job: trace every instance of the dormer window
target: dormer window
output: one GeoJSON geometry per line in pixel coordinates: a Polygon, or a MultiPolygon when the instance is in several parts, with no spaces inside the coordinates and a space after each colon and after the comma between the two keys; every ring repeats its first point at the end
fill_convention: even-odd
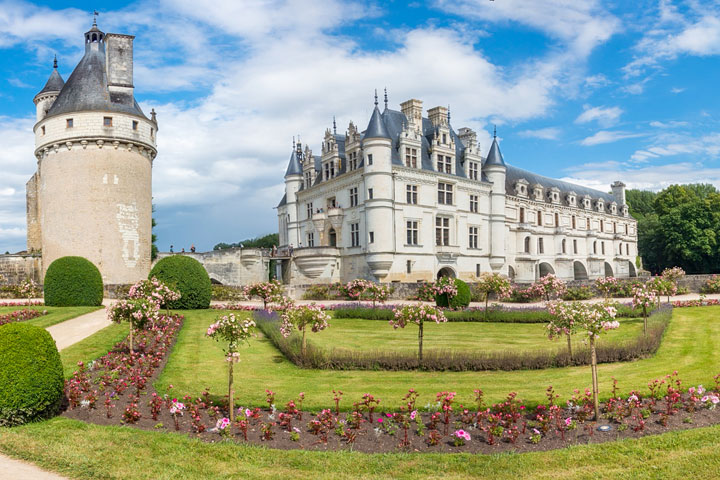
{"type": "Polygon", "coordinates": [[[358,168],[358,153],[359,152],[355,151],[348,154],[348,164],[349,170],[354,170],[358,168]]]}
{"type": "Polygon", "coordinates": [[[443,133],[442,136],[442,144],[447,144],[447,134],[443,133]]]}
{"type": "Polygon", "coordinates": [[[592,208],[591,207],[591,198],[587,195],[583,197],[583,208],[588,209],[592,208]]]}
{"type": "Polygon", "coordinates": [[[576,193],[571,191],[570,193],[569,191],[566,197],[566,200],[569,206],[576,206],[576,193]]]}
{"type": "Polygon", "coordinates": [[[628,216],[629,212],[628,207],[627,205],[623,205],[622,210],[622,215],[624,216],[628,216]]]}
{"type": "Polygon", "coordinates": [[[517,181],[516,181],[514,185],[514,188],[516,195],[523,197],[527,197],[528,193],[528,183],[525,179],[521,179],[517,181]]]}
{"type": "Polygon", "coordinates": [[[558,188],[556,187],[552,187],[548,193],[548,200],[552,203],[559,203],[560,197],[560,192],[558,188]]]}
{"type": "Polygon", "coordinates": [[[596,207],[597,205],[597,211],[600,212],[604,212],[604,201],[601,199],[600,198],[597,202],[596,207]]]}
{"type": "Polygon", "coordinates": [[[437,172],[452,174],[452,157],[445,155],[437,155],[437,172]]]}
{"type": "Polygon", "coordinates": [[[405,166],[411,168],[417,168],[417,164],[418,150],[417,148],[405,147],[405,166]]]}
{"type": "Polygon", "coordinates": [[[479,178],[479,165],[477,162],[469,161],[468,164],[468,177],[472,180],[478,180],[479,178]]]}
{"type": "Polygon", "coordinates": [[[328,180],[334,177],[335,175],[335,167],[334,162],[330,161],[325,163],[324,168],[324,180],[328,180]]]}
{"type": "Polygon", "coordinates": [[[615,214],[617,213],[617,206],[615,202],[612,202],[610,205],[610,213],[614,215],[615,214]]]}
{"type": "Polygon", "coordinates": [[[533,192],[534,198],[537,201],[542,201],[543,199],[543,188],[540,184],[536,184],[533,188],[533,192]]]}

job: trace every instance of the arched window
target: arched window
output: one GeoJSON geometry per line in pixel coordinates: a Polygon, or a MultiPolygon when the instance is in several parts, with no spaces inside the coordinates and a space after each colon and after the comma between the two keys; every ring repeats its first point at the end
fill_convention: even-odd
{"type": "Polygon", "coordinates": [[[530,253],[530,238],[529,236],[525,238],[524,243],[524,252],[526,253],[530,253]]]}

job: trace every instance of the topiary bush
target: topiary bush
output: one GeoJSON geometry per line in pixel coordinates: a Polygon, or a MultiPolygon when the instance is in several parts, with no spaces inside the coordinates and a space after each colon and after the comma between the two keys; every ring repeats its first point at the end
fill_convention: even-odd
{"type": "Polygon", "coordinates": [[[13,426],[53,416],[58,412],[63,396],[64,384],[62,363],[55,343],[50,334],[44,329],[24,323],[10,323],[0,327],[0,426],[13,426]]]}
{"type": "Polygon", "coordinates": [[[446,294],[440,295],[435,298],[437,306],[445,308],[449,307],[454,309],[467,307],[471,300],[471,294],[470,287],[463,281],[456,278],[454,280],[457,291],[457,295],[451,298],[448,305],[448,299],[446,294]]]}
{"type": "Polygon", "coordinates": [[[193,258],[183,255],[173,255],[161,259],[151,270],[149,278],[155,277],[181,294],[181,299],[169,302],[167,307],[173,309],[205,309],[209,307],[212,294],[212,285],[208,274],[202,264],[193,258]]]}
{"type": "Polygon", "coordinates": [[[46,273],[44,281],[44,300],[46,306],[101,306],[103,298],[103,286],[102,277],[97,267],[91,262],[83,257],[73,256],[60,257],[52,262],[46,273]]]}

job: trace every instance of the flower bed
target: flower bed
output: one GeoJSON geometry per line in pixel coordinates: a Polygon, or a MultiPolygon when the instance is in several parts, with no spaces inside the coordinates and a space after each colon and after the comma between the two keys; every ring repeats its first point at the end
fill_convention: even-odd
{"type": "Polygon", "coordinates": [[[8,301],[0,302],[0,307],[19,306],[43,306],[45,301],[39,300],[21,300],[19,301],[8,301]]]}
{"type": "MultiPolygon", "coordinates": [[[[509,352],[495,353],[454,351],[449,349],[432,349],[425,352],[421,364],[415,352],[389,350],[361,351],[335,348],[330,350],[319,347],[308,340],[305,356],[301,355],[300,340],[297,334],[285,338],[280,331],[280,323],[276,314],[265,312],[255,312],[256,324],[285,357],[296,365],[305,368],[344,370],[391,370],[396,371],[418,369],[442,371],[469,371],[539,369],[590,364],[590,350],[586,347],[573,352],[572,357],[563,349],[540,352],[509,352]]],[[[672,310],[670,306],[665,306],[651,314],[651,322],[647,336],[640,334],[630,341],[614,344],[600,344],[597,348],[598,363],[608,363],[635,360],[653,355],[659,347],[666,328],[671,320],[672,310]]]]}
{"type": "Polygon", "coordinates": [[[19,322],[33,319],[48,314],[47,310],[42,311],[31,309],[22,309],[24,310],[19,310],[6,314],[0,314],[0,325],[2,325],[15,322],[19,322]]]}

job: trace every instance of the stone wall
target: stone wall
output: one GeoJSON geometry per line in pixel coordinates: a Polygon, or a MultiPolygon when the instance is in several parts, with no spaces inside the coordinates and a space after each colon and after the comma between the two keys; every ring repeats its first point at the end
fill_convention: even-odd
{"type": "MultiPolygon", "coordinates": [[[[207,252],[181,253],[197,260],[205,267],[213,283],[232,286],[238,286],[267,280],[270,258],[263,256],[261,249],[249,248],[228,248],[230,249],[216,250],[207,252]]],[[[174,254],[167,252],[160,252],[158,256],[158,260],[174,254]]]]}
{"type": "Polygon", "coordinates": [[[8,254],[4,255],[0,255],[0,273],[4,278],[4,282],[8,284],[18,284],[28,278],[30,278],[39,283],[42,283],[41,270],[42,270],[41,259],[40,255],[26,254],[8,254]]]}

